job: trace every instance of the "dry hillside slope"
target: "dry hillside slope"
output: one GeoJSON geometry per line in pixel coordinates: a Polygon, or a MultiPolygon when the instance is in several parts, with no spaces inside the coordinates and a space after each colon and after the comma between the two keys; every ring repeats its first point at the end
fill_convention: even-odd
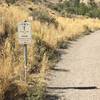
{"type": "Polygon", "coordinates": [[[94,30],[100,29],[100,21],[98,18],[94,19],[87,17],[82,16],[70,18],[61,17],[60,15],[43,5],[37,4],[35,4],[30,1],[20,1],[15,4],[11,5],[3,4],[5,5],[0,5],[0,43],[3,45],[0,45],[0,96],[0,100],[11,100],[8,98],[15,98],[12,100],[18,100],[18,98],[25,97],[25,96],[29,98],[30,99],[37,98],[34,100],[41,100],[41,98],[43,98],[46,86],[46,80],[45,76],[47,75],[48,69],[54,66],[57,61],[57,59],[60,55],[57,51],[57,49],[62,47],[62,44],[66,44],[69,40],[71,40],[75,39],[81,35],[89,34],[92,31],[96,31],[94,30]],[[32,38],[33,40],[31,45],[28,45],[28,57],[27,78],[27,83],[25,82],[23,77],[24,70],[23,63],[24,65],[23,52],[23,46],[20,45],[18,41],[18,35],[17,31],[18,23],[25,20],[27,20],[31,22],[32,28],[32,38]],[[31,21],[29,20],[30,15],[32,17],[31,21]]]}

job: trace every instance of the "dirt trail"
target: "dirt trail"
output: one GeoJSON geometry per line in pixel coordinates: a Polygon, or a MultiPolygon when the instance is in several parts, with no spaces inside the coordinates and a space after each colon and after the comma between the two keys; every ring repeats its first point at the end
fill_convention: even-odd
{"type": "Polygon", "coordinates": [[[81,38],[76,41],[71,42],[70,46],[68,49],[61,51],[64,53],[61,58],[61,60],[53,70],[51,70],[51,77],[49,82],[48,83],[48,91],[51,96],[48,96],[46,100],[100,100],[100,63],[100,31],[98,31],[96,32],[81,38]]]}

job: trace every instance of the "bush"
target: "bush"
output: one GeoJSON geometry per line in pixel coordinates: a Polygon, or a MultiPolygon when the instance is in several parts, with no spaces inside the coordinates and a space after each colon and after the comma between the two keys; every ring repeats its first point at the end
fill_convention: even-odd
{"type": "Polygon", "coordinates": [[[41,81],[40,83],[38,82],[33,86],[35,87],[30,87],[27,93],[27,97],[26,100],[43,100],[44,96],[45,86],[41,81]]]}
{"type": "Polygon", "coordinates": [[[33,18],[34,20],[38,20],[43,23],[48,23],[48,25],[53,24],[56,26],[54,27],[58,27],[58,23],[55,18],[51,16],[46,12],[40,10],[38,11],[34,10],[32,13],[33,18]]]}
{"type": "Polygon", "coordinates": [[[77,14],[82,15],[86,15],[84,14],[88,13],[89,9],[84,3],[80,3],[79,7],[77,7],[77,12],[76,10],[77,14]]]}
{"type": "Polygon", "coordinates": [[[31,0],[32,2],[37,3],[46,2],[46,0],[31,0]]]}
{"type": "Polygon", "coordinates": [[[65,0],[63,3],[59,3],[52,7],[51,8],[59,12],[63,15],[66,15],[66,13],[79,15],[83,15],[95,18],[97,17],[100,18],[100,7],[99,9],[93,0],[90,1],[89,5],[87,5],[83,3],[78,3],[80,4],[76,3],[73,4],[73,0],[69,1],[65,0]]]}
{"type": "Polygon", "coordinates": [[[90,16],[88,17],[96,18],[96,17],[100,18],[100,9],[92,9],[94,10],[90,10],[86,15],[90,16]]]}
{"type": "Polygon", "coordinates": [[[8,4],[11,3],[12,4],[16,2],[18,0],[5,0],[8,4]]]}

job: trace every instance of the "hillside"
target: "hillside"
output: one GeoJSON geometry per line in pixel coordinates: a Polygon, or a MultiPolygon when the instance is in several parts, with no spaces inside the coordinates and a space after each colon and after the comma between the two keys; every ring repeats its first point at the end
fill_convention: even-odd
{"type": "Polygon", "coordinates": [[[68,13],[68,16],[62,16],[62,14],[56,10],[54,10],[49,7],[43,3],[34,3],[29,0],[18,0],[17,2],[13,3],[6,3],[0,4],[0,18],[1,16],[0,23],[0,44],[1,42],[0,49],[0,100],[25,100],[26,97],[27,99],[28,100],[45,100],[44,97],[45,97],[46,85],[47,81],[46,76],[48,75],[49,69],[53,68],[55,65],[60,59],[61,54],[57,50],[61,48],[65,48],[68,46],[67,42],[74,40],[80,36],[88,35],[89,33],[94,31],[100,29],[100,19],[98,18],[91,18],[88,16],[76,15],[72,15],[68,13]],[[27,81],[25,81],[24,70],[25,70],[24,65],[23,46],[19,44],[18,39],[18,32],[17,27],[18,29],[18,23],[23,21],[26,20],[30,22],[32,26],[32,44],[27,46],[28,50],[28,55],[27,76],[27,81]]]}
{"type": "MultiPolygon", "coordinates": [[[[80,2],[83,2],[87,4],[91,1],[93,1],[91,0],[80,0],[80,2]]],[[[99,2],[100,4],[100,0],[93,0],[97,5],[99,2]]]]}

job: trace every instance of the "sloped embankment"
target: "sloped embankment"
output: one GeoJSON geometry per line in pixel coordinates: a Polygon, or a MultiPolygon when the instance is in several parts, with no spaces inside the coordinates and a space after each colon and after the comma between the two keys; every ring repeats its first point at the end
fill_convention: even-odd
{"type": "Polygon", "coordinates": [[[98,19],[84,18],[86,17],[76,18],[67,18],[61,17],[53,11],[48,8],[47,9],[45,13],[45,11],[46,7],[44,6],[39,7],[39,5],[33,4],[30,1],[29,4],[31,4],[27,9],[23,2],[24,7],[19,4],[7,6],[7,5],[2,6],[1,4],[0,9],[0,16],[1,14],[0,22],[1,20],[0,28],[1,38],[2,42],[0,60],[0,81],[1,79],[0,88],[0,100],[4,99],[4,97],[8,97],[8,95],[10,95],[9,97],[14,98],[21,97],[19,96],[25,95],[29,98],[34,98],[37,100],[41,100],[43,93],[45,90],[45,78],[47,71],[50,68],[47,66],[52,66],[55,64],[54,60],[56,60],[59,55],[56,51],[56,49],[62,46],[62,44],[69,40],[75,39],[77,37],[81,35],[81,33],[90,32],[91,30],[93,31],[96,29],[100,28],[100,20],[98,19]],[[32,21],[31,19],[33,35],[33,40],[32,44],[28,46],[28,67],[27,84],[22,81],[20,81],[20,76],[24,77],[23,76],[23,62],[24,64],[23,57],[23,47],[18,43],[17,36],[17,23],[23,20],[27,20],[31,21],[27,18],[31,15],[33,19],[32,21]],[[21,87],[20,89],[18,88],[21,87]]]}

